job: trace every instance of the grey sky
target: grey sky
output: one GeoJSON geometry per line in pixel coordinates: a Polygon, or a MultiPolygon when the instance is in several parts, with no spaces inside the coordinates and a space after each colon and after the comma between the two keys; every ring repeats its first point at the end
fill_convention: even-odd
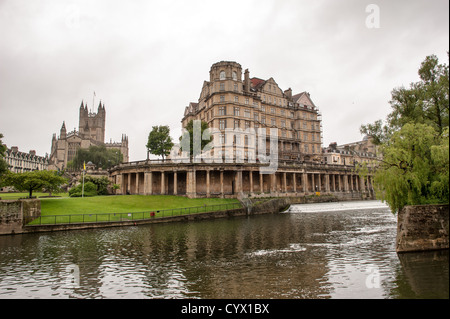
{"type": "Polygon", "coordinates": [[[78,127],[78,109],[82,99],[96,112],[100,98],[106,107],[106,140],[120,141],[122,132],[129,136],[131,161],[146,158],[146,140],[152,125],[170,125],[172,137],[177,139],[181,133],[180,121],[189,102],[197,102],[204,79],[209,81],[209,69],[213,63],[224,60],[236,61],[250,70],[250,77],[273,78],[283,90],[292,87],[293,94],[308,91],[323,115],[324,147],[333,141],[342,144],[360,140],[359,126],[386,117],[390,110],[389,102],[391,89],[418,80],[417,69],[427,55],[436,54],[441,63],[448,63],[449,37],[449,0],[403,1],[365,0],[324,0],[308,1],[294,0],[258,1],[198,1],[112,1],[52,1],[0,0],[0,130],[8,147],[17,146],[24,152],[34,148],[40,156],[50,152],[52,133],[58,133],[64,120],[69,132],[78,127]],[[372,3],[380,8],[380,28],[367,28],[366,19],[371,13],[366,12],[366,6],[372,3]],[[94,90],[97,94],[92,108],[94,90]]]}

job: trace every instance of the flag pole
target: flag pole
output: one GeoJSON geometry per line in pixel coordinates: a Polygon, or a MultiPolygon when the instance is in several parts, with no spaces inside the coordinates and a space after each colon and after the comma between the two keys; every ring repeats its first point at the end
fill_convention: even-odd
{"type": "Polygon", "coordinates": [[[85,167],[85,163],[84,161],[83,168],[83,172],[82,187],[82,198],[84,198],[84,181],[86,166],[85,167]]]}

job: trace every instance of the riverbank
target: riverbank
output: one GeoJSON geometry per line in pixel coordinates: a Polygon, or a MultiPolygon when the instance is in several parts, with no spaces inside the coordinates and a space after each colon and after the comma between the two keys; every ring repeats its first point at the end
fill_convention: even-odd
{"type": "Polygon", "coordinates": [[[155,223],[161,223],[232,217],[259,214],[271,214],[284,211],[292,204],[331,202],[346,200],[355,200],[351,194],[344,194],[340,196],[327,194],[295,197],[257,198],[239,198],[242,205],[235,206],[239,202],[235,199],[206,198],[190,199],[182,196],[164,195],[152,195],[106,196],[104,200],[109,201],[116,201],[117,206],[101,204],[101,197],[86,198],[82,199],[78,198],[31,200],[19,201],[14,214],[10,214],[3,209],[0,233],[4,235],[12,234],[98,228],[128,226],[155,223]],[[97,210],[86,213],[82,208],[90,205],[97,210]],[[181,207],[189,202],[192,206],[193,203],[202,203],[204,205],[193,207],[181,207]],[[30,213],[26,208],[31,205],[22,203],[33,203],[34,210],[30,213]],[[141,204],[147,200],[151,200],[159,205],[151,206],[147,203],[141,204]],[[166,207],[174,207],[170,209],[164,209],[165,213],[156,213],[166,207]],[[58,211],[60,215],[49,215],[53,211],[58,211]],[[69,213],[71,209],[76,212],[73,216],[69,213]],[[75,208],[80,202],[82,207],[75,208]],[[221,205],[206,205],[212,203],[221,205]],[[118,209],[114,212],[111,207],[118,209]],[[44,217],[48,220],[43,223],[44,217]],[[135,202],[141,202],[140,206],[135,202]]]}

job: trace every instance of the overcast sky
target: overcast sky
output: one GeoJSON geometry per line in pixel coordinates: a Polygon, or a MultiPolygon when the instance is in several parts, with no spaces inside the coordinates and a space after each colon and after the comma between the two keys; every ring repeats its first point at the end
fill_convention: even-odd
{"type": "Polygon", "coordinates": [[[304,1],[300,0],[252,1],[247,0],[121,1],[60,1],[0,0],[0,130],[8,147],[18,146],[21,151],[36,150],[38,155],[50,153],[52,134],[58,133],[64,120],[68,131],[78,128],[78,109],[83,99],[95,113],[100,99],[106,106],[106,141],[120,141],[123,132],[129,136],[130,161],[145,159],[148,133],[153,125],[170,125],[172,136],[178,140],[185,106],[198,100],[204,79],[208,81],[211,64],[224,60],[236,61],[254,77],[265,79],[273,77],[283,91],[292,87],[293,95],[307,90],[323,115],[324,147],[333,141],[342,144],[361,140],[359,125],[385,118],[390,111],[389,101],[392,89],[418,80],[417,70],[427,55],[436,54],[441,62],[448,64],[449,36],[449,0],[388,0],[326,0],[304,1]],[[375,19],[377,12],[368,4],[375,4],[379,11],[379,20],[375,19]],[[97,96],[93,107],[93,91],[97,96]]]}

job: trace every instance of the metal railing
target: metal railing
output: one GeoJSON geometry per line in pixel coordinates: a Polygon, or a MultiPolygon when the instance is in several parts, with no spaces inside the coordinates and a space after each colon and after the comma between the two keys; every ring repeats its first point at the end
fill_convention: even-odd
{"type": "Polygon", "coordinates": [[[40,216],[26,226],[51,225],[76,224],[85,223],[119,222],[128,221],[137,221],[157,218],[181,216],[185,216],[202,213],[242,208],[242,203],[226,203],[228,204],[207,205],[192,207],[178,208],[159,210],[151,210],[143,212],[104,213],[82,214],[54,215],[40,216]]]}

